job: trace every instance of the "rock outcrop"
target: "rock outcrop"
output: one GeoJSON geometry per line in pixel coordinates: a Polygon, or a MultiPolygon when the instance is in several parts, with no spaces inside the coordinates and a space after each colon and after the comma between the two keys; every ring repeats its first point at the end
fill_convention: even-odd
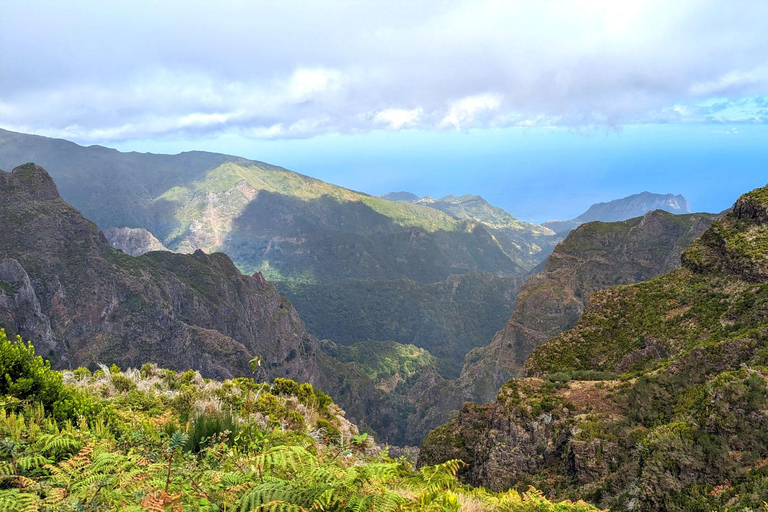
{"type": "Polygon", "coordinates": [[[169,251],[157,238],[144,228],[113,227],[105,230],[104,234],[112,246],[131,256],[139,256],[152,251],[169,251]]]}
{"type": "Polygon", "coordinates": [[[432,428],[447,421],[464,401],[483,403],[495,399],[497,391],[509,378],[523,375],[525,359],[536,347],[577,323],[592,293],[618,284],[628,284],[649,279],[679,267],[681,253],[712,224],[716,216],[709,214],[674,215],[658,209],[636,219],[613,223],[594,222],[583,225],[569,234],[548,258],[543,271],[528,279],[517,296],[513,312],[505,327],[494,336],[490,344],[474,349],[466,355],[460,378],[440,383],[426,394],[410,421],[409,430],[414,437],[423,436],[432,428]]]}
{"type": "Polygon", "coordinates": [[[496,401],[482,406],[466,404],[457,417],[432,432],[422,446],[420,463],[433,463],[459,456],[470,464],[462,476],[466,481],[499,489],[533,485],[556,497],[580,497],[611,510],[709,510],[759,508],[768,497],[765,485],[768,454],[768,236],[768,186],[740,197],[732,212],[718,220],[682,254],[683,267],[651,280],[593,292],[578,325],[537,346],[525,363],[528,378],[511,380],[500,389],[496,401]]]}
{"type": "Polygon", "coordinates": [[[315,384],[331,393],[353,419],[376,431],[382,440],[402,441],[401,413],[389,395],[380,390],[351,364],[342,364],[321,352],[318,341],[307,332],[295,309],[261,274],[243,275],[226,254],[151,252],[135,258],[112,247],[98,228],[60,198],[55,183],[42,167],[26,163],[9,173],[0,171],[0,288],[0,324],[10,335],[17,334],[34,342],[39,353],[59,368],[115,363],[123,367],[137,367],[150,361],[175,370],[197,369],[205,376],[223,378],[254,375],[249,360],[257,355],[263,360],[257,378],[269,380],[279,376],[315,384]]]}

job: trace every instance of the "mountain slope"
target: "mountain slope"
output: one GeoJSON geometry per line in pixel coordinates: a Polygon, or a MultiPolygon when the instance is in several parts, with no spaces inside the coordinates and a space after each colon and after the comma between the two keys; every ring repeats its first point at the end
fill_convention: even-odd
{"type": "Polygon", "coordinates": [[[577,323],[591,294],[619,283],[631,283],[646,280],[678,267],[682,251],[709,227],[716,217],[710,214],[675,215],[658,210],[639,218],[622,222],[608,223],[595,222],[586,224],[571,232],[549,257],[543,270],[526,281],[516,299],[514,309],[504,328],[496,333],[489,344],[474,349],[467,355],[458,380],[439,383],[426,393],[410,421],[409,430],[413,437],[424,436],[432,428],[448,420],[452,411],[458,410],[465,401],[483,403],[495,399],[498,390],[508,379],[523,374],[524,361],[535,347],[577,323]]]}
{"type": "Polygon", "coordinates": [[[369,340],[384,339],[425,348],[438,359],[437,365],[442,375],[451,378],[458,376],[464,356],[472,349],[485,343],[503,325],[510,314],[523,278],[518,276],[502,277],[487,273],[471,272],[466,274],[450,276],[444,281],[426,284],[411,280],[367,280],[347,279],[323,284],[277,283],[278,289],[283,296],[289,297],[312,333],[322,339],[330,339],[338,344],[349,345],[369,340]]]}
{"type": "Polygon", "coordinates": [[[743,195],[728,214],[713,224],[682,256],[683,267],[652,280],[595,292],[578,325],[537,347],[525,363],[529,374],[538,376],[511,381],[501,388],[496,402],[483,406],[465,405],[458,417],[432,432],[422,448],[422,462],[460,454],[473,463],[464,478],[496,488],[545,483],[545,493],[556,496],[587,495],[589,500],[614,509],[653,510],[708,510],[759,508],[768,495],[768,351],[768,187],[743,195]]]}
{"type": "Polygon", "coordinates": [[[188,253],[200,248],[207,252],[225,251],[244,272],[262,270],[268,278],[311,281],[345,278],[407,278],[428,282],[445,279],[449,275],[478,269],[507,275],[524,271],[505,252],[491,234],[476,221],[460,221],[427,206],[387,200],[348,190],[272,165],[226,155],[198,152],[167,155],[124,153],[98,146],[84,147],[65,141],[0,130],[0,167],[9,168],[33,160],[47,168],[56,181],[63,198],[102,228],[126,227],[147,229],[169,249],[188,253]]]}
{"type": "Polygon", "coordinates": [[[137,367],[149,360],[177,370],[195,369],[210,377],[248,376],[253,373],[248,361],[255,356],[261,357],[260,378],[286,377],[330,390],[352,418],[377,432],[383,440],[402,443],[403,400],[377,389],[371,379],[354,367],[335,360],[323,353],[317,340],[307,332],[291,303],[278,294],[276,288],[259,274],[243,275],[225,254],[151,252],[135,258],[111,247],[99,228],[62,200],[50,176],[39,166],[30,163],[0,174],[0,303],[0,327],[33,341],[41,354],[53,361],[56,367],[92,366],[102,363],[137,367]]]}
{"type": "Polygon", "coordinates": [[[564,234],[584,223],[593,221],[612,222],[621,221],[641,216],[648,212],[658,209],[677,214],[683,214],[690,213],[689,204],[683,196],[670,194],[663,195],[645,192],[603,203],[595,203],[585,212],[576,218],[565,221],[549,221],[542,224],[559,234],[564,234]]]}
{"type": "Polygon", "coordinates": [[[383,198],[423,205],[443,212],[458,220],[469,220],[479,222],[494,235],[509,257],[521,267],[530,271],[547,257],[561,238],[547,227],[518,220],[500,207],[494,206],[478,195],[455,196],[451,195],[436,199],[427,196],[420,198],[408,192],[394,192],[380,196],[383,198]]]}

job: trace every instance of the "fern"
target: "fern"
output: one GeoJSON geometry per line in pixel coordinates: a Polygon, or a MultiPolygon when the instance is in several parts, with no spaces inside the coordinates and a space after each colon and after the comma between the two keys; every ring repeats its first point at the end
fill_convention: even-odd
{"type": "Polygon", "coordinates": [[[32,512],[40,510],[42,503],[40,497],[34,494],[21,492],[15,489],[13,490],[4,490],[0,491],[0,511],[5,512],[32,512]]]}
{"type": "Polygon", "coordinates": [[[36,443],[41,452],[49,454],[57,458],[66,454],[70,454],[79,451],[82,447],[82,443],[69,434],[64,434],[46,433],[39,436],[36,443]]]}

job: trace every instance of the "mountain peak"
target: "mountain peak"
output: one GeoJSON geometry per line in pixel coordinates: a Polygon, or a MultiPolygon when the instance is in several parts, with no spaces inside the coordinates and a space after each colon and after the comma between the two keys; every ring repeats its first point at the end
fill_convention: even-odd
{"type": "Polygon", "coordinates": [[[4,173],[7,181],[7,185],[21,187],[36,200],[55,200],[60,197],[58,190],[53,180],[46,170],[40,166],[33,163],[27,163],[16,167],[8,174],[4,173]]]}
{"type": "Polygon", "coordinates": [[[663,210],[675,214],[683,214],[690,213],[689,203],[682,195],[666,194],[658,194],[645,191],[619,199],[593,204],[586,212],[571,220],[545,222],[543,225],[552,229],[559,234],[566,234],[583,223],[594,221],[611,222],[618,222],[645,215],[648,211],[663,210]]]}
{"type": "Polygon", "coordinates": [[[627,197],[593,205],[584,213],[576,219],[580,221],[587,222],[598,220],[605,222],[621,221],[644,215],[648,211],[659,209],[678,214],[690,213],[690,208],[686,199],[682,195],[664,194],[658,194],[647,192],[631,195],[627,197]]]}
{"type": "Polygon", "coordinates": [[[768,278],[768,187],[763,187],[742,195],[735,204],[731,212],[727,214],[690,247],[683,255],[683,265],[693,272],[735,275],[747,281],[762,282],[768,278]]]}
{"type": "Polygon", "coordinates": [[[415,202],[419,200],[419,196],[410,192],[404,191],[400,191],[398,192],[390,192],[386,194],[379,196],[383,199],[394,201],[415,202]]]}

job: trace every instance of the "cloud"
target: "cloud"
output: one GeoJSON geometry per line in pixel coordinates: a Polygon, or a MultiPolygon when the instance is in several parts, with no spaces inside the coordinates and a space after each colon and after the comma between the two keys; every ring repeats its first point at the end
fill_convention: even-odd
{"type": "Polygon", "coordinates": [[[533,2],[454,0],[443,2],[359,2],[335,0],[297,4],[271,1],[199,3],[176,0],[97,5],[84,1],[3,2],[0,6],[0,127],[68,137],[87,142],[185,135],[198,136],[234,132],[257,138],[306,137],[326,133],[345,133],[381,129],[459,130],[511,126],[617,127],[629,123],[695,123],[766,122],[765,106],[757,103],[768,96],[768,37],[764,28],[768,2],[672,1],[611,1],[533,2]],[[714,98],[729,105],[722,108],[706,103],[714,98]]]}
{"type": "Polygon", "coordinates": [[[374,123],[384,125],[389,129],[394,130],[399,130],[405,127],[414,126],[423,114],[423,108],[406,109],[394,108],[386,109],[376,112],[373,118],[374,123]]]}
{"type": "Polygon", "coordinates": [[[439,125],[441,127],[453,126],[460,131],[462,123],[472,123],[480,116],[489,114],[498,110],[502,104],[502,96],[498,94],[482,94],[464,98],[451,102],[448,113],[442,120],[439,125]]]}

